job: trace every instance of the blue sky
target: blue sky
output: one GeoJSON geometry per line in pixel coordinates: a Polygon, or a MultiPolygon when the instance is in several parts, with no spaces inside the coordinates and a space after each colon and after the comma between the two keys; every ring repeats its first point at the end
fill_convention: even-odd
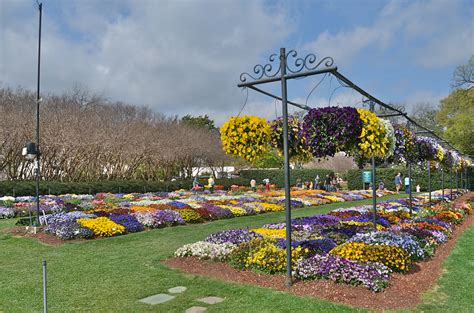
{"type": "MultiPolygon", "coordinates": [[[[474,51],[474,7],[470,0],[436,1],[329,0],[266,1],[195,0],[179,1],[131,1],[92,0],[74,1],[44,0],[42,88],[45,93],[67,93],[77,86],[111,100],[147,106],[166,115],[207,114],[220,123],[240,110],[245,96],[236,86],[241,72],[250,71],[254,64],[264,62],[271,53],[278,53],[280,47],[298,50],[299,54],[314,53],[319,57],[332,56],[342,73],[383,101],[407,105],[408,111],[421,103],[435,105],[450,92],[452,73],[457,65],[466,63],[474,51]]],[[[35,89],[36,79],[37,10],[35,0],[1,0],[0,8],[0,84],[5,87],[35,89]]],[[[275,102],[251,92],[243,113],[273,118],[275,114],[275,102]]],[[[329,105],[329,97],[338,83],[327,78],[307,101],[310,106],[329,105]]],[[[304,103],[309,92],[320,77],[290,82],[289,97],[304,103]]],[[[349,89],[338,89],[331,98],[331,105],[355,105],[362,97],[349,89]]],[[[280,92],[276,84],[267,89],[280,92]]]]}

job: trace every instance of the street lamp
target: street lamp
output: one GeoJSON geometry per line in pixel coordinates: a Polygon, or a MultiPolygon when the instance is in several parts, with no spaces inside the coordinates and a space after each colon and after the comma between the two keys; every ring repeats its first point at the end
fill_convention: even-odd
{"type": "Polygon", "coordinates": [[[31,161],[35,159],[37,154],[36,144],[33,142],[28,142],[22,150],[22,154],[27,160],[31,161]]]}

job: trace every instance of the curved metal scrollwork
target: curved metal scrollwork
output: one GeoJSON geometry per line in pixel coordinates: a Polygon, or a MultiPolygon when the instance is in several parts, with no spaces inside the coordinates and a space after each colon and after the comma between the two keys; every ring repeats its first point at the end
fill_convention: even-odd
{"type": "MultiPolygon", "coordinates": [[[[288,72],[297,73],[306,70],[310,71],[316,69],[322,65],[326,67],[330,67],[335,63],[332,57],[325,57],[318,61],[315,54],[309,54],[304,57],[298,57],[296,50],[291,50],[285,55],[286,61],[286,68],[288,72]]],[[[245,72],[240,75],[240,81],[244,83],[251,79],[255,81],[265,78],[272,78],[277,76],[280,72],[280,66],[279,57],[276,53],[269,56],[269,63],[263,65],[259,64],[255,65],[252,73],[245,72]]]]}
{"type": "Polygon", "coordinates": [[[317,58],[315,54],[309,54],[304,57],[297,57],[297,53],[295,50],[291,50],[286,54],[287,64],[287,70],[292,73],[297,73],[305,69],[308,70],[314,70],[322,64],[326,67],[331,67],[334,63],[333,57],[325,57],[317,62],[317,58]],[[292,62],[289,61],[290,58],[295,60],[292,62]]]}
{"type": "Polygon", "coordinates": [[[272,54],[269,58],[269,63],[262,65],[263,64],[258,64],[254,66],[252,74],[245,72],[240,75],[240,81],[242,82],[246,82],[248,77],[252,78],[254,80],[258,80],[264,77],[266,77],[271,78],[276,76],[280,71],[280,64],[275,62],[278,58],[278,54],[272,54]],[[274,67],[276,67],[276,71],[274,71],[274,67]]]}

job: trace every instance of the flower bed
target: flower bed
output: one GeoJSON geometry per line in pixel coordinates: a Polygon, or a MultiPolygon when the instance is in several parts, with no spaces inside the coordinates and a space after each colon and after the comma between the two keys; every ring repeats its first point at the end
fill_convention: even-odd
{"type": "MultiPolygon", "coordinates": [[[[363,206],[337,209],[327,214],[321,214],[292,220],[292,265],[294,276],[300,280],[317,279],[327,279],[339,283],[363,286],[375,292],[381,291],[389,285],[391,272],[408,272],[412,264],[433,255],[437,247],[447,241],[454,227],[461,222],[472,209],[469,204],[442,204],[429,208],[423,206],[422,198],[415,198],[414,214],[410,214],[406,206],[407,199],[381,202],[378,207],[378,214],[383,216],[376,219],[377,230],[374,230],[370,212],[371,206],[363,206]]],[[[259,228],[248,230],[241,229],[224,231],[209,235],[203,242],[184,246],[176,251],[175,257],[193,256],[225,262],[238,269],[245,269],[272,274],[285,272],[286,266],[286,232],[285,223],[265,224],[259,228]],[[208,248],[204,254],[203,246],[208,248]]]]}
{"type": "MultiPolygon", "coordinates": [[[[213,194],[205,193],[200,194],[184,191],[165,193],[131,194],[109,194],[101,193],[94,196],[82,195],[44,196],[40,198],[40,208],[44,213],[40,218],[41,224],[47,225],[46,231],[64,240],[83,238],[106,237],[142,231],[147,228],[158,228],[174,226],[220,219],[284,211],[284,192],[275,190],[268,193],[249,192],[242,194],[219,191],[213,194]]],[[[292,209],[334,202],[357,200],[372,196],[369,191],[329,192],[315,190],[293,191],[292,209]]],[[[35,199],[31,197],[5,197],[0,199],[0,218],[8,218],[27,215],[29,211],[35,211],[35,199]]],[[[386,191],[377,193],[380,196],[390,193],[386,191]]]]}

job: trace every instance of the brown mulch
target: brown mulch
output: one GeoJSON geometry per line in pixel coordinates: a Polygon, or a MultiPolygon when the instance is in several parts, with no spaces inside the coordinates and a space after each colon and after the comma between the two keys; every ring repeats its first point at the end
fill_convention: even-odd
{"type": "MultiPolygon", "coordinates": [[[[391,278],[389,287],[382,292],[374,293],[363,287],[358,287],[342,284],[337,284],[331,281],[324,280],[302,281],[296,281],[289,291],[285,286],[286,277],[282,275],[269,275],[235,269],[224,263],[204,261],[193,258],[173,258],[163,261],[165,265],[193,274],[214,277],[228,281],[259,286],[283,291],[287,291],[300,296],[308,296],[325,299],[330,301],[363,308],[378,310],[408,308],[413,307],[420,303],[422,294],[426,291],[436,282],[443,272],[443,262],[453,249],[457,239],[474,221],[474,214],[470,214],[462,223],[454,229],[452,236],[448,242],[439,247],[433,257],[425,261],[413,264],[410,271],[405,274],[394,273],[391,278]]],[[[470,192],[457,200],[474,200],[474,192],[470,192]]]]}
{"type": "Polygon", "coordinates": [[[27,230],[25,226],[17,226],[19,227],[8,228],[2,231],[5,233],[10,234],[15,237],[32,238],[36,238],[40,242],[46,245],[58,246],[63,244],[66,242],[51,234],[44,233],[41,228],[37,228],[36,234],[32,233],[31,230],[27,230]]]}

